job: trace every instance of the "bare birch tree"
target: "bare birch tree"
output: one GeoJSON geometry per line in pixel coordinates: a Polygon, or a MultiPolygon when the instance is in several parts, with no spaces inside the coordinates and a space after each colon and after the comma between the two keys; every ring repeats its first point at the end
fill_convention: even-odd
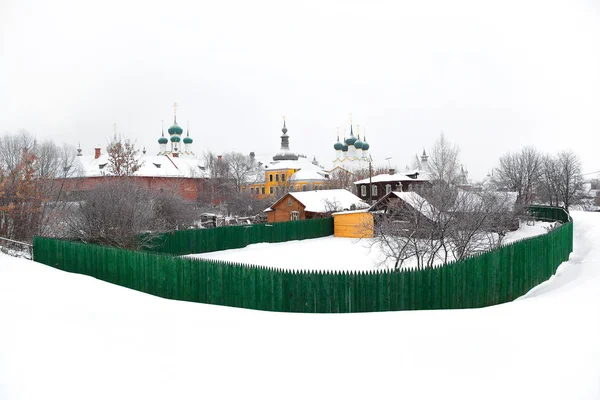
{"type": "Polygon", "coordinates": [[[446,137],[444,133],[442,133],[434,145],[430,158],[429,164],[434,180],[445,183],[447,185],[451,185],[456,183],[460,176],[460,165],[459,156],[460,150],[457,145],[450,142],[446,137]]]}

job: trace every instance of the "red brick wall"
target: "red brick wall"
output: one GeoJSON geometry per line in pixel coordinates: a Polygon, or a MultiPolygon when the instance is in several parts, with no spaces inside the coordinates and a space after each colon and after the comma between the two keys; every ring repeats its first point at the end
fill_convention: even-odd
{"type": "Polygon", "coordinates": [[[142,185],[149,189],[158,191],[161,190],[171,193],[177,194],[186,200],[193,201],[197,201],[199,193],[203,192],[204,183],[204,179],[200,178],[155,177],[123,177],[105,176],[103,177],[76,178],[58,179],[58,184],[63,186],[63,190],[66,195],[73,193],[88,191],[99,185],[117,180],[131,180],[133,183],[142,185]]]}

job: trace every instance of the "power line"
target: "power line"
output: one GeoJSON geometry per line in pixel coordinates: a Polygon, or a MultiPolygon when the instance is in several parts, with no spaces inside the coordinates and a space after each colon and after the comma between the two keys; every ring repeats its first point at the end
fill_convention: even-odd
{"type": "Polygon", "coordinates": [[[592,172],[582,174],[582,176],[589,175],[593,174],[600,173],[600,170],[592,172]]]}

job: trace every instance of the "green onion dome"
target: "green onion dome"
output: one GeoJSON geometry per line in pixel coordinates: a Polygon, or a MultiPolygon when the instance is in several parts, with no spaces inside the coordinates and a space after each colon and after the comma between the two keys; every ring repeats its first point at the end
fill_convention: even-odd
{"type": "Polygon", "coordinates": [[[158,143],[162,145],[162,144],[166,144],[168,143],[168,139],[166,137],[162,137],[158,139],[158,143]]]}
{"type": "Polygon", "coordinates": [[[344,145],[340,142],[339,138],[339,134],[337,137],[337,141],[334,145],[334,149],[337,151],[342,150],[343,146],[344,145]]]}
{"type": "Polygon", "coordinates": [[[362,149],[364,144],[361,140],[360,142],[360,137],[359,139],[355,141],[354,145],[356,149],[362,149]]]}
{"type": "Polygon", "coordinates": [[[368,150],[370,146],[369,145],[367,142],[363,142],[362,145],[362,150],[364,151],[368,150]]]}
{"type": "Polygon", "coordinates": [[[174,142],[177,143],[181,141],[179,140],[181,140],[179,136],[172,136],[170,140],[172,141],[170,142],[174,142]]]}
{"type": "Polygon", "coordinates": [[[183,139],[183,143],[186,144],[191,144],[193,143],[193,139],[188,136],[183,139]]]}
{"type": "Polygon", "coordinates": [[[342,147],[342,151],[345,152],[349,151],[348,150],[348,145],[343,145],[342,147]]]}
{"type": "Polygon", "coordinates": [[[352,145],[354,145],[357,140],[357,138],[351,134],[352,135],[345,140],[345,144],[349,146],[352,145]]]}
{"type": "Polygon", "coordinates": [[[182,128],[176,124],[175,124],[168,129],[168,133],[171,135],[181,135],[183,132],[182,128]]]}

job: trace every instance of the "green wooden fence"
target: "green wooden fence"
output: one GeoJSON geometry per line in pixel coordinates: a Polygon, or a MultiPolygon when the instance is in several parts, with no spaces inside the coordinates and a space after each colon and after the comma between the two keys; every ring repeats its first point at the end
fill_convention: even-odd
{"type": "Polygon", "coordinates": [[[568,213],[565,209],[561,207],[557,207],[541,205],[533,205],[528,207],[528,212],[534,219],[546,221],[559,221],[563,223],[569,222],[571,219],[568,213]]]}
{"type": "Polygon", "coordinates": [[[333,235],[334,231],[333,224],[333,218],[328,218],[250,225],[220,227],[209,229],[197,229],[177,231],[163,234],[156,240],[157,245],[148,250],[155,252],[175,255],[194,254],[224,250],[242,248],[250,244],[267,242],[272,243],[315,238],[333,235]]]}
{"type": "MultiPolygon", "coordinates": [[[[572,249],[573,223],[569,221],[547,234],[523,240],[464,260],[433,268],[399,271],[345,272],[323,272],[285,271],[271,268],[132,251],[38,237],[34,239],[34,254],[36,261],[67,271],[89,275],[105,281],[165,298],[270,311],[321,313],[339,313],[406,310],[449,309],[482,307],[514,300],[553,275],[560,264],[568,259],[572,249]]],[[[217,241],[212,246],[220,246],[217,241]]]]}

